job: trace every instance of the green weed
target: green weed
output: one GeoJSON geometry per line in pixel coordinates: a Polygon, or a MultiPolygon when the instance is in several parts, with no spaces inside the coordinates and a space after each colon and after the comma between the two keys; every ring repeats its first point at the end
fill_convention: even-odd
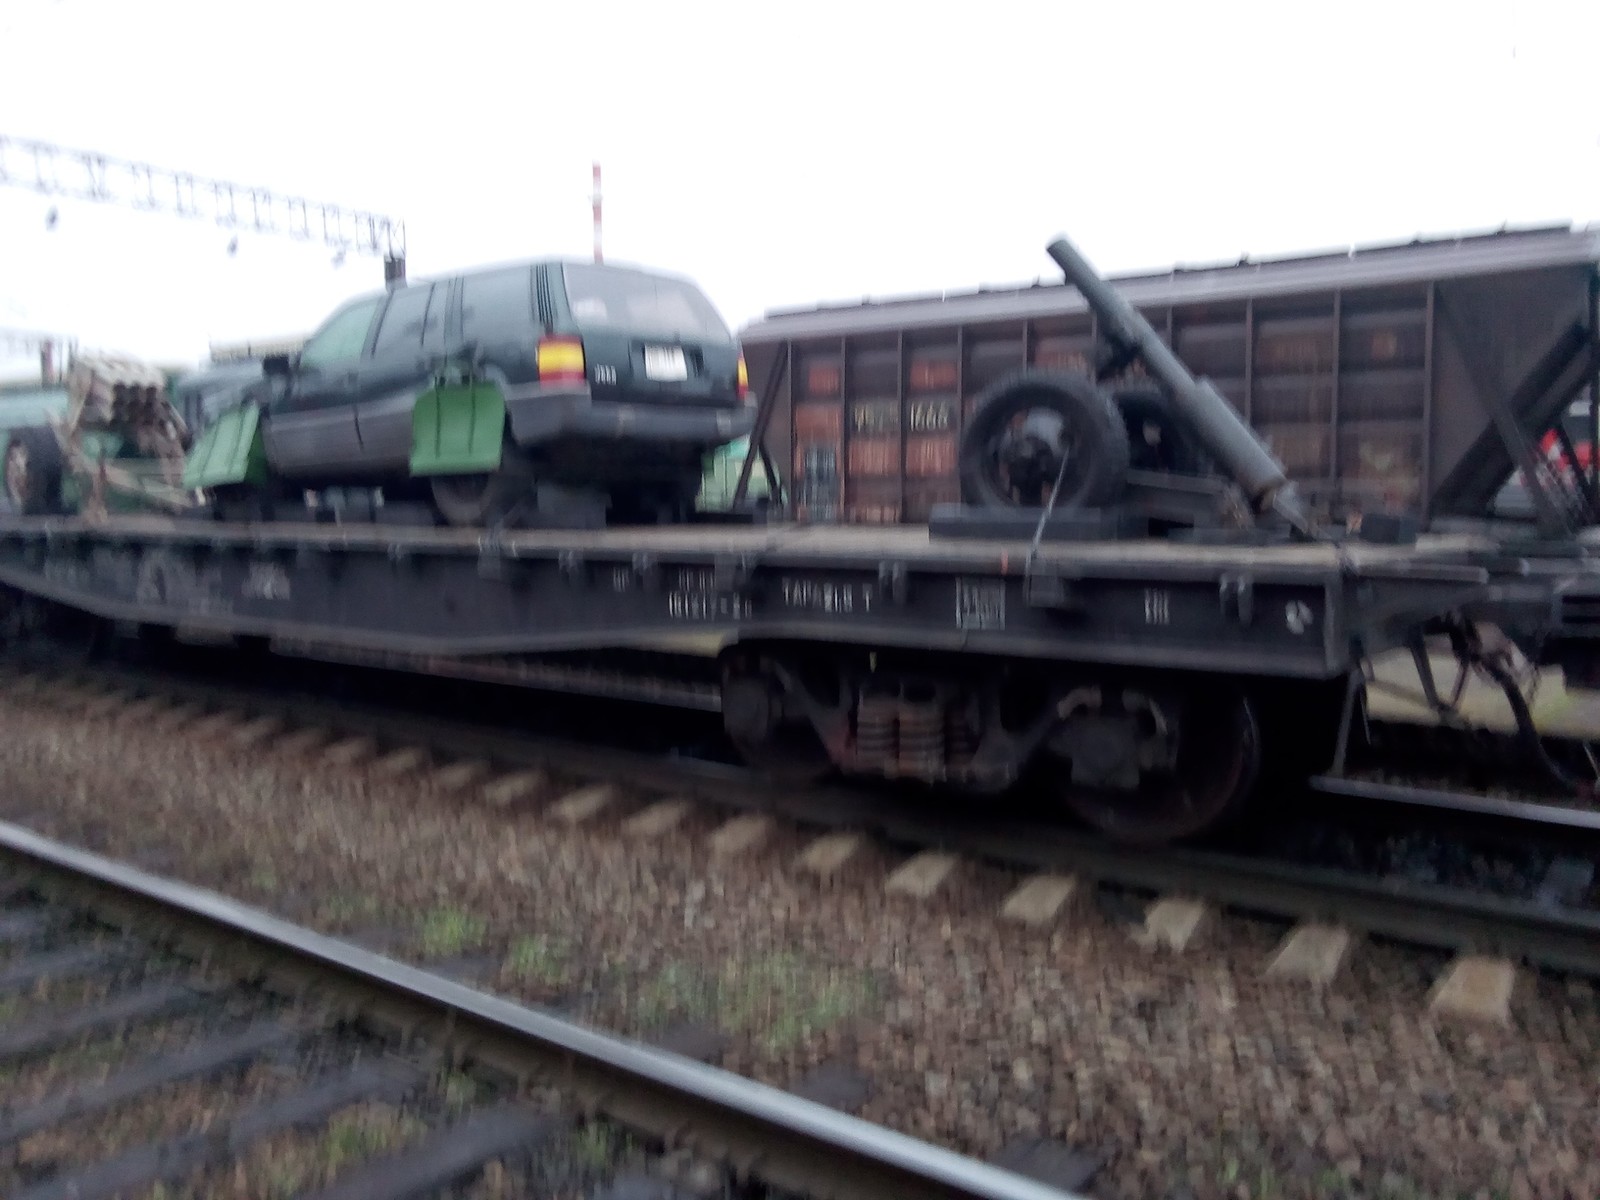
{"type": "Polygon", "coordinates": [[[361,893],[342,893],[328,897],[317,908],[317,918],[323,923],[342,926],[373,919],[382,909],[377,897],[361,893]]]}
{"type": "Polygon", "coordinates": [[[542,935],[531,935],[517,939],[505,960],[508,970],[520,980],[537,984],[552,985],[562,982],[567,977],[569,965],[567,946],[542,935]]]}
{"type": "Polygon", "coordinates": [[[459,1112],[471,1107],[477,1102],[480,1089],[479,1083],[469,1075],[459,1071],[450,1071],[443,1083],[443,1090],[446,1107],[453,1112],[459,1112]]]}
{"type": "Polygon", "coordinates": [[[487,928],[484,919],[457,908],[441,908],[431,912],[423,918],[419,932],[420,951],[426,957],[441,957],[455,955],[481,944],[487,928]]]}
{"type": "Polygon", "coordinates": [[[331,1178],[345,1166],[361,1162],[391,1149],[423,1128],[421,1121],[386,1106],[365,1106],[359,1109],[339,1114],[328,1126],[321,1141],[317,1158],[325,1178],[331,1178]]]}
{"type": "Polygon", "coordinates": [[[659,1026],[673,1019],[702,1023],[714,1021],[725,1030],[758,1038],[769,1051],[782,1050],[872,1007],[878,999],[870,978],[861,973],[815,963],[786,951],[747,962],[731,961],[713,975],[694,965],[675,961],[667,964],[641,988],[634,1005],[637,1018],[647,1027],[659,1026]]]}
{"type": "Polygon", "coordinates": [[[617,1158],[616,1140],[611,1131],[603,1125],[590,1123],[584,1126],[573,1138],[573,1147],[575,1155],[582,1166],[592,1173],[601,1173],[617,1158]]]}

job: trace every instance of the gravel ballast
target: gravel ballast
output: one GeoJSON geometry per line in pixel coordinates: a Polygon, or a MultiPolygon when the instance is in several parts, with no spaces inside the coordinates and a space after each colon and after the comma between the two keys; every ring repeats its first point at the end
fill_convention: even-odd
{"type": "Polygon", "coordinates": [[[873,1084],[859,1115],[983,1158],[1031,1136],[1056,1139],[1105,1162],[1086,1190],[1099,1197],[1594,1197],[1600,1194],[1599,1010],[1589,984],[1526,977],[1507,1030],[1429,1017],[1426,997],[1443,957],[1365,945],[1326,993],[1260,977],[1278,930],[1225,920],[1182,956],[1139,949],[1118,913],[1079,899],[1050,930],[1002,925],[995,914],[1020,875],[967,865],[931,902],[887,898],[882,877],[900,859],[871,847],[826,881],[790,869],[807,838],[784,830],[750,856],[712,857],[705,838],[723,815],[702,808],[660,837],[623,837],[627,803],[576,829],[541,817],[537,802],[498,808],[434,790],[419,776],[389,779],[268,753],[243,754],[222,737],[145,733],[129,722],[40,709],[15,698],[0,701],[0,809],[46,834],[219,890],[331,932],[383,936],[402,954],[439,961],[476,955],[499,959],[490,985],[635,1036],[706,1025],[727,1037],[724,1066],[787,1087],[823,1063],[850,1062],[873,1084]]]}

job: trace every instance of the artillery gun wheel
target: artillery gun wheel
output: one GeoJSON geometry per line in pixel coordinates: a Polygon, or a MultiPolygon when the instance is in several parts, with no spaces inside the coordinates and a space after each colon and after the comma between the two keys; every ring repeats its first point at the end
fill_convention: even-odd
{"type": "Polygon", "coordinates": [[[4,489],[12,512],[24,515],[41,515],[60,511],[62,504],[62,485],[64,466],[64,455],[54,432],[46,427],[23,427],[12,431],[5,451],[3,467],[4,489]]]}
{"type": "Polygon", "coordinates": [[[1206,474],[1209,465],[1187,425],[1175,412],[1168,397],[1158,386],[1148,383],[1133,383],[1116,389],[1114,399],[1126,427],[1130,446],[1130,461],[1133,469],[1187,475],[1206,474]]]}
{"type": "Polygon", "coordinates": [[[1043,507],[1059,474],[1062,482],[1055,503],[1058,511],[1105,506],[1121,494],[1131,462],[1127,428],[1114,399],[1092,381],[1080,374],[1029,369],[1005,378],[980,395],[972,421],[961,446],[959,467],[964,500],[985,507],[1043,507]]]}

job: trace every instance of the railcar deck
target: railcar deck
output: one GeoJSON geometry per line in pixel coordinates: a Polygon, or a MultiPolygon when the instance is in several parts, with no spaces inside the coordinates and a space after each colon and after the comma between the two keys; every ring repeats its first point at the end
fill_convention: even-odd
{"type": "MultiPolygon", "coordinates": [[[[78,518],[0,517],[0,535],[203,543],[246,541],[276,545],[286,543],[355,550],[387,549],[399,545],[440,552],[477,552],[489,545],[508,555],[539,556],[578,550],[608,556],[648,552],[685,556],[752,553],[817,560],[902,558],[935,567],[1019,574],[1029,551],[1029,541],[935,536],[924,526],[806,524],[646,526],[597,530],[522,530],[499,533],[439,527],[279,522],[249,525],[149,516],[121,516],[97,523],[78,518]]],[[[1042,542],[1037,557],[1046,564],[1159,564],[1165,567],[1253,566],[1324,570],[1344,564],[1364,570],[1394,564],[1445,561],[1498,547],[1487,535],[1425,534],[1409,545],[1369,543],[1359,541],[1246,545],[1205,544],[1153,537],[1100,541],[1042,542]]]]}
{"type": "Polygon", "coordinates": [[[1495,542],[1472,535],[1426,536],[1412,546],[1363,543],[1225,546],[1162,540],[1044,543],[1030,564],[1028,542],[938,537],[921,527],[723,526],[492,533],[379,525],[271,524],[255,526],[131,516],[93,524],[76,518],[0,518],[0,581],[23,593],[109,619],[423,656],[478,656],[662,645],[714,634],[722,643],[781,640],[1307,678],[1330,678],[1347,670],[1354,653],[1383,650],[1419,619],[1471,601],[1489,587],[1495,542]]]}

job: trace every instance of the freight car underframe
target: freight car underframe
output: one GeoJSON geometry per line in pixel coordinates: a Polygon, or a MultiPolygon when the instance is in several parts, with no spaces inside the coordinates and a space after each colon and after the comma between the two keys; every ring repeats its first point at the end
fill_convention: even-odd
{"type": "Polygon", "coordinates": [[[466,662],[584,650],[680,648],[687,634],[716,654],[725,724],[747,757],[786,778],[837,769],[999,792],[1035,770],[1086,820],[1126,838],[1181,838],[1231,814],[1267,768],[1300,754],[1305,772],[1324,769],[1365,657],[1449,633],[1459,653],[1495,669],[1489,625],[1508,631],[1526,653],[1592,676],[1596,627],[1584,625],[1589,596],[1600,597],[1600,572],[1572,541],[1558,554],[1472,536],[1426,537],[1412,546],[1320,542],[1254,547],[1147,541],[1041,545],[943,540],[920,528],[689,528],[497,535],[370,526],[239,526],[153,517],[98,522],[27,517],[0,522],[0,578],[6,639],[175,630],[266,641],[282,652],[333,657],[376,653],[426,671],[430,659],[466,662]]]}

